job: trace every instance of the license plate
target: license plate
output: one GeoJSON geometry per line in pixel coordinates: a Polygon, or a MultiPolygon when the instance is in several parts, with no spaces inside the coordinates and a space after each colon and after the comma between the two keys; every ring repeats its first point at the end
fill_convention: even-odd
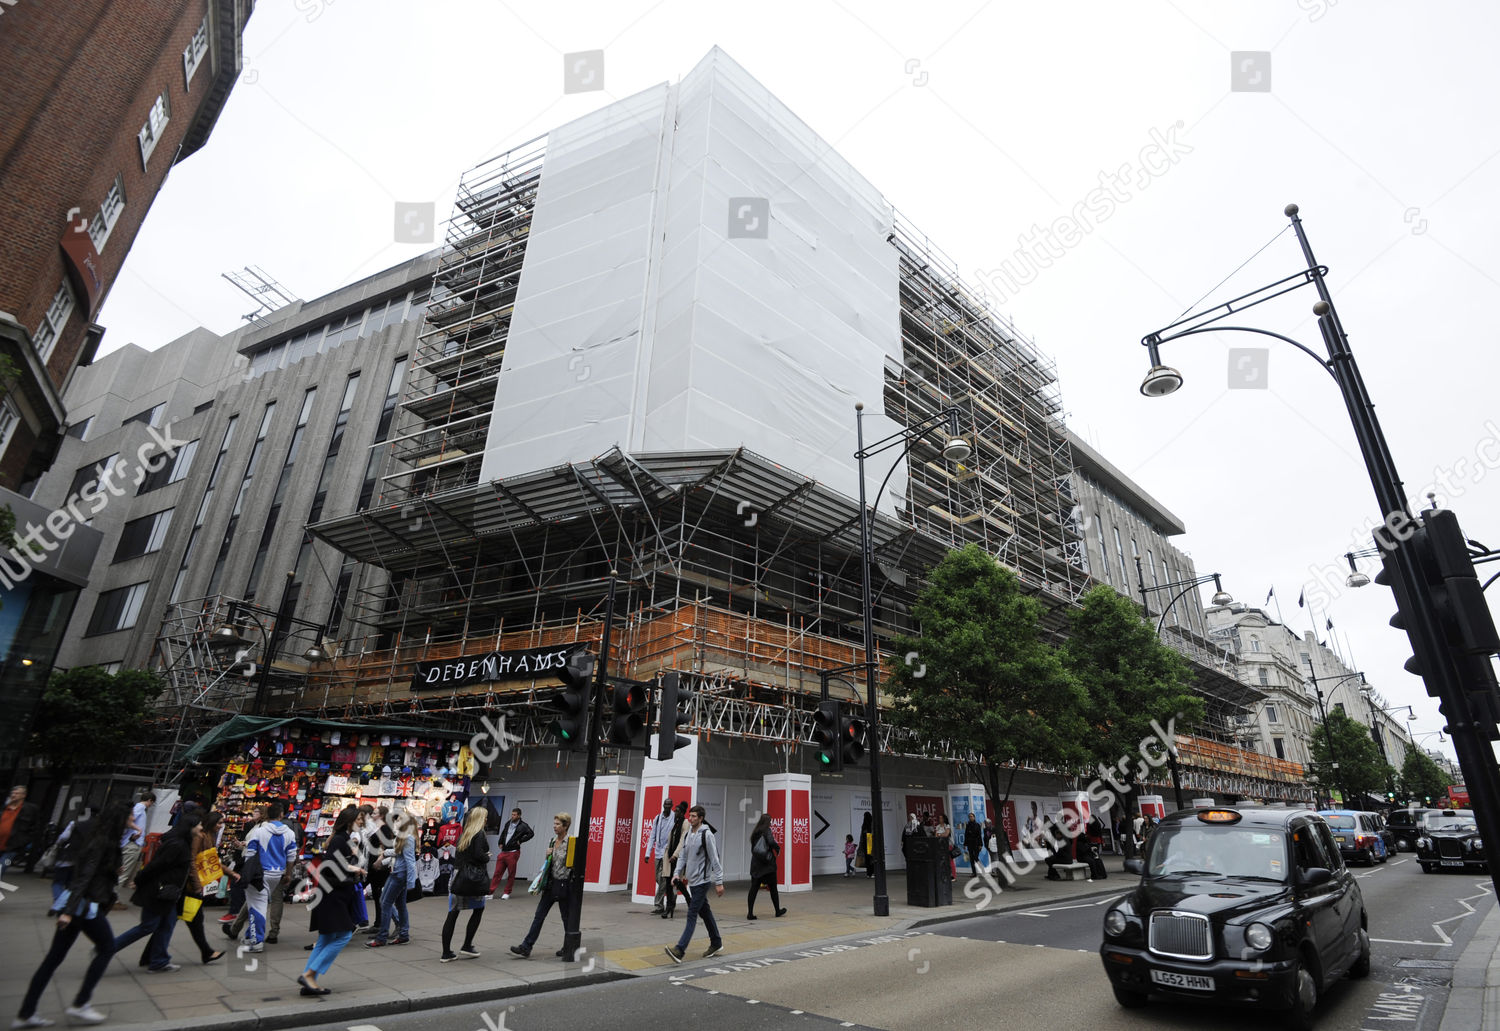
{"type": "Polygon", "coordinates": [[[1212,991],[1216,988],[1214,981],[1211,977],[1199,975],[1188,975],[1170,971],[1151,970],[1151,979],[1155,983],[1178,988],[1206,991],[1212,991]]]}
{"type": "Polygon", "coordinates": [[[1448,859],[1444,859],[1439,861],[1441,866],[1447,866],[1462,867],[1464,864],[1462,860],[1448,859]]]}
{"type": "Polygon", "coordinates": [[[1344,835],[1338,835],[1337,839],[1340,845],[1349,845],[1349,838],[1344,835]]]}

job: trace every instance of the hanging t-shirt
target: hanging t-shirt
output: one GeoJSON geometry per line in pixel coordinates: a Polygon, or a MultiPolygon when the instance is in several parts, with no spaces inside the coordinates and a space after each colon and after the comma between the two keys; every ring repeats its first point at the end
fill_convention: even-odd
{"type": "Polygon", "coordinates": [[[440,847],[446,845],[456,843],[462,833],[462,824],[455,821],[444,823],[439,829],[437,837],[437,843],[440,847]]]}

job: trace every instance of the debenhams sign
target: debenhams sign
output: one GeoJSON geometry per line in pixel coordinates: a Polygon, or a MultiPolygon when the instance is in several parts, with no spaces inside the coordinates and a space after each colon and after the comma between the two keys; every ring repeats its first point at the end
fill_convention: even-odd
{"type": "Polygon", "coordinates": [[[501,680],[528,679],[540,676],[557,676],[574,652],[582,648],[583,644],[570,644],[563,646],[488,652],[481,655],[464,656],[433,662],[418,662],[411,686],[413,691],[455,687],[501,680]]]}

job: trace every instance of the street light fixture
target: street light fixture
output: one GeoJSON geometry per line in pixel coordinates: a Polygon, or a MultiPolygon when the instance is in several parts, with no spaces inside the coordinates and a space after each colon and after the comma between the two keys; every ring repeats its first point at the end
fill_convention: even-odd
{"type": "Polygon", "coordinates": [[[957,463],[967,460],[972,452],[971,445],[959,435],[960,408],[950,407],[923,421],[904,428],[866,447],[863,434],[864,404],[856,403],[857,450],[854,455],[858,465],[862,584],[864,672],[866,681],[866,711],[873,834],[871,857],[876,864],[873,906],[874,916],[889,916],[889,899],[887,890],[880,767],[879,721],[876,679],[878,660],[875,653],[871,569],[873,563],[872,514],[866,500],[865,479],[865,460],[901,445],[901,450],[874,496],[877,504],[892,476],[916,441],[941,428],[947,433],[941,452],[946,460],[957,463]]]}
{"type": "MultiPolygon", "coordinates": [[[[1146,335],[1141,342],[1147,349],[1152,366],[1140,390],[1148,396],[1161,396],[1180,387],[1181,374],[1162,365],[1158,349],[1164,342],[1196,334],[1223,331],[1249,332],[1284,341],[1313,358],[1337,383],[1352,425],[1380,511],[1379,521],[1387,530],[1386,570],[1398,604],[1398,618],[1413,647],[1412,670],[1420,672],[1429,693],[1438,698],[1449,725],[1483,835],[1500,841],[1500,773],[1494,761],[1491,740],[1495,735],[1494,710],[1500,690],[1488,659],[1482,661],[1472,650],[1473,641],[1461,649],[1448,642],[1448,618],[1438,609],[1438,590],[1428,578],[1433,561],[1421,551],[1435,533],[1440,542],[1459,531],[1452,514],[1435,513],[1419,523],[1407,507],[1405,490],[1325,280],[1327,268],[1317,263],[1294,203],[1285,208],[1307,266],[1297,273],[1146,335]],[[1312,306],[1326,349],[1327,359],[1287,336],[1254,327],[1221,325],[1228,316],[1306,286],[1313,285],[1320,299],[1312,306]]],[[[1490,876],[1500,891],[1500,865],[1494,866],[1490,876]]],[[[1493,635],[1493,626],[1478,629],[1493,635]]],[[[1451,597],[1445,583],[1442,596],[1451,597]]]]}

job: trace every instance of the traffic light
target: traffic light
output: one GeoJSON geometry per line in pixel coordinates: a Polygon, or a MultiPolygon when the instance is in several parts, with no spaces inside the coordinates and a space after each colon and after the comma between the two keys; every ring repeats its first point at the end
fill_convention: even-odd
{"type": "Polygon", "coordinates": [[[628,747],[643,747],[649,701],[648,684],[632,681],[614,683],[612,691],[612,713],[608,739],[611,744],[628,747]]]}
{"type": "Polygon", "coordinates": [[[550,727],[559,744],[571,750],[581,751],[586,749],[596,657],[590,652],[580,651],[573,654],[559,674],[564,686],[562,694],[552,700],[551,706],[559,714],[550,727]]]}
{"type": "Polygon", "coordinates": [[[854,765],[861,761],[865,753],[866,722],[851,716],[841,715],[839,722],[839,736],[841,761],[842,765],[854,765]]]}
{"type": "Polygon", "coordinates": [[[841,772],[843,763],[843,754],[840,746],[841,708],[838,700],[824,699],[819,704],[813,716],[813,740],[817,747],[817,757],[820,769],[825,772],[841,772]]]}
{"type": "Polygon", "coordinates": [[[1393,791],[1388,791],[1386,794],[1387,802],[1393,804],[1396,800],[1396,793],[1393,791]]]}
{"type": "Polygon", "coordinates": [[[657,759],[663,761],[673,758],[676,749],[691,744],[691,738],[677,733],[677,728],[691,722],[690,710],[693,700],[693,692],[682,685],[679,673],[672,671],[664,674],[661,680],[661,701],[657,739],[657,759]]]}

